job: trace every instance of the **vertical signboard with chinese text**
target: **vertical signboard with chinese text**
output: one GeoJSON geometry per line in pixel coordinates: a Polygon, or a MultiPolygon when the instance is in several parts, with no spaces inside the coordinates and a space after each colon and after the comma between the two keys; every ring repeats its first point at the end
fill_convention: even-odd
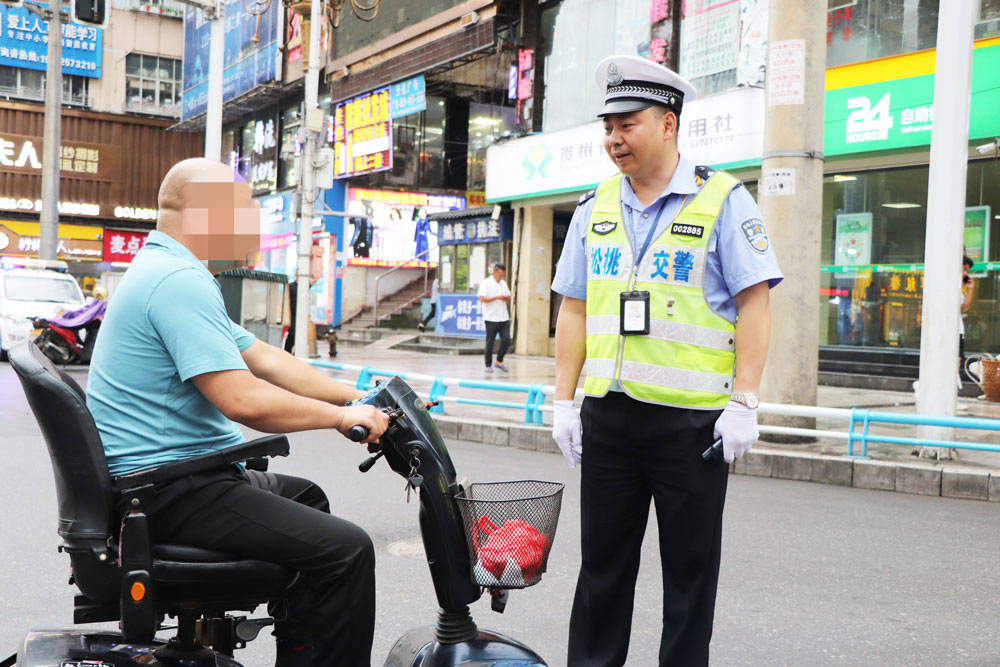
{"type": "Polygon", "coordinates": [[[336,104],[334,113],[328,132],[328,140],[332,143],[335,153],[334,178],[342,178],[391,169],[393,139],[388,86],[336,104]]]}
{"type": "MultiPolygon", "coordinates": [[[[266,1],[256,0],[226,0],[223,87],[223,102],[277,78],[282,5],[275,0],[266,1]],[[247,10],[247,6],[255,12],[260,11],[258,24],[258,15],[247,10]]],[[[184,36],[182,119],[187,119],[205,112],[207,104],[210,35],[211,26],[200,9],[187,5],[184,16],[184,36]]]]}
{"type": "MultiPolygon", "coordinates": [[[[26,9],[0,3],[0,65],[45,71],[47,63],[48,22],[26,9]]],[[[102,47],[103,29],[74,22],[62,23],[62,71],[64,75],[75,75],[97,78],[101,77],[102,47]]],[[[35,3],[47,9],[47,3],[35,3]]]]}

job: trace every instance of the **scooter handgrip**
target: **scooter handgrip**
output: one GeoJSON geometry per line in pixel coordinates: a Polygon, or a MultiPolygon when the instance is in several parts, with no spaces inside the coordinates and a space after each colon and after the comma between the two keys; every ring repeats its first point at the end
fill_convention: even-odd
{"type": "Polygon", "coordinates": [[[348,432],[347,436],[351,441],[360,442],[366,439],[369,435],[369,429],[362,425],[358,424],[351,427],[348,432]]]}

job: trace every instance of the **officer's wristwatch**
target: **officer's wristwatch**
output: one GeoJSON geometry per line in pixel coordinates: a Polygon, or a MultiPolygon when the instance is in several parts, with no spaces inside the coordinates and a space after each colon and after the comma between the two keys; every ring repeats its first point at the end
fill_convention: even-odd
{"type": "Polygon", "coordinates": [[[750,392],[733,392],[730,398],[731,400],[742,404],[751,409],[757,409],[759,404],[758,396],[754,393],[750,392]]]}

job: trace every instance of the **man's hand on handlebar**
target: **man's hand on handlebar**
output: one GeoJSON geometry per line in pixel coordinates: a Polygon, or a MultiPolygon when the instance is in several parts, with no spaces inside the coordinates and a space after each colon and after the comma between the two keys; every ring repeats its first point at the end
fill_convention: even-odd
{"type": "MultiPolygon", "coordinates": [[[[345,407],[342,422],[336,429],[346,437],[351,437],[349,433],[353,427],[362,427],[367,436],[357,441],[365,443],[376,442],[389,426],[389,416],[371,405],[355,405],[345,407]]],[[[357,428],[354,433],[359,433],[357,428]]]]}

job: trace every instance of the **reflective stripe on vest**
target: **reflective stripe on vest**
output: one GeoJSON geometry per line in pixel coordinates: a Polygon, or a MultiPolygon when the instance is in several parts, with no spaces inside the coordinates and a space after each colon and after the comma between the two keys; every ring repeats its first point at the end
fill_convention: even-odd
{"type": "Polygon", "coordinates": [[[703,293],[708,241],[728,194],[739,182],[725,172],[716,172],[662,233],[649,246],[637,268],[634,264],[631,245],[622,220],[620,205],[621,173],[603,182],[598,187],[586,237],[588,265],[586,360],[585,394],[603,396],[617,379],[626,393],[639,400],[666,405],[704,409],[724,407],[732,390],[735,326],[710,308],[703,293]],[[620,293],[632,289],[650,292],[650,334],[642,336],[620,336],[620,293]]]}

